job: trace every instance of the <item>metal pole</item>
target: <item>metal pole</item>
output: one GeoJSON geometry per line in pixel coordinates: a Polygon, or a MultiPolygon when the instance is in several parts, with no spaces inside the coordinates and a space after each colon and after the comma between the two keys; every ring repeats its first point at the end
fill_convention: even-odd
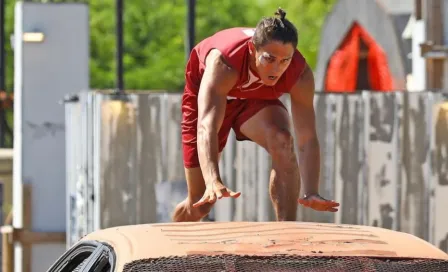
{"type": "Polygon", "coordinates": [[[5,0],[0,0],[0,89],[1,91],[5,90],[5,38],[5,0]]]}
{"type": "Polygon", "coordinates": [[[123,11],[123,1],[121,0],[116,0],[116,59],[117,63],[116,72],[117,81],[116,84],[117,92],[121,93],[121,95],[124,91],[123,67],[123,11]]]}
{"type": "MultiPolygon", "coordinates": [[[[0,0],[0,91],[5,91],[6,86],[5,85],[5,48],[5,4],[6,0],[0,0]]],[[[5,126],[6,122],[5,115],[5,110],[1,104],[0,107],[0,147],[4,147],[5,143],[5,126]]]]}
{"type": "Polygon", "coordinates": [[[190,54],[192,50],[195,45],[195,12],[196,0],[187,0],[187,6],[188,10],[187,19],[187,33],[188,39],[187,37],[186,52],[186,59],[188,59],[190,54]]]}

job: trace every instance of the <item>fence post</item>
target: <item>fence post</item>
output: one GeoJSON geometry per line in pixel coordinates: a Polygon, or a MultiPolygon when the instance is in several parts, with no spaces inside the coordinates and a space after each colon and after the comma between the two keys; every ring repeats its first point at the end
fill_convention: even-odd
{"type": "Polygon", "coordinates": [[[12,219],[13,214],[11,209],[8,215],[4,222],[5,226],[1,228],[2,238],[2,270],[0,271],[7,272],[13,272],[14,253],[13,248],[11,229],[12,219]]]}
{"type": "Polygon", "coordinates": [[[1,227],[2,241],[2,272],[14,272],[14,243],[21,243],[23,248],[22,263],[23,271],[28,272],[32,272],[31,261],[31,247],[33,244],[48,243],[64,243],[66,238],[65,232],[33,232],[31,229],[31,198],[32,194],[30,185],[26,184],[23,187],[23,212],[23,228],[21,229],[14,228],[12,225],[12,210],[5,221],[5,225],[1,227]]]}

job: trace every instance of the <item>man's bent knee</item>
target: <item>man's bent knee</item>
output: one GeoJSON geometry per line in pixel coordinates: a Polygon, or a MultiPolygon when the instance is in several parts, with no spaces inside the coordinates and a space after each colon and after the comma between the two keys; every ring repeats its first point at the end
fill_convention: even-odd
{"type": "Polygon", "coordinates": [[[273,160],[283,162],[289,162],[293,156],[294,152],[294,140],[292,134],[287,130],[282,130],[278,128],[273,128],[268,136],[267,143],[267,150],[272,157],[273,160]]]}

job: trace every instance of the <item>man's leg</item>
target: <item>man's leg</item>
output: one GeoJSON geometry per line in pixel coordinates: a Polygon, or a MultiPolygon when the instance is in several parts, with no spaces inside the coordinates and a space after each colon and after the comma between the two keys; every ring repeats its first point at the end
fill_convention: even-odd
{"type": "MultiPolygon", "coordinates": [[[[188,192],[187,198],[177,205],[173,213],[172,218],[174,222],[196,222],[201,220],[209,214],[214,204],[205,204],[195,208],[192,205],[201,199],[206,189],[204,180],[200,166],[191,168],[184,167],[187,184],[188,192]]],[[[219,158],[221,157],[221,153],[219,153],[219,158]]]]}
{"type": "Polygon", "coordinates": [[[268,101],[264,106],[257,102],[253,106],[249,104],[246,113],[243,113],[241,124],[237,129],[237,136],[246,137],[258,144],[267,150],[272,158],[272,168],[270,178],[270,186],[269,191],[276,215],[278,221],[295,221],[298,204],[297,201],[300,189],[300,177],[298,165],[294,149],[294,142],[291,132],[289,115],[285,108],[283,108],[281,102],[277,100],[275,101],[268,101]],[[251,110],[257,112],[245,121],[244,114],[251,116],[251,110]],[[260,111],[259,107],[263,107],[260,111]]]}
{"type": "Polygon", "coordinates": [[[199,221],[205,217],[210,211],[212,207],[212,204],[205,204],[193,209],[193,204],[201,199],[205,191],[205,184],[203,176],[200,167],[195,167],[193,168],[185,168],[185,173],[187,182],[188,190],[188,195],[186,199],[177,205],[174,211],[173,217],[173,221],[178,222],[182,222],[199,221]]]}
{"type": "MultiPolygon", "coordinates": [[[[199,221],[209,214],[212,208],[214,203],[208,203],[195,208],[192,206],[202,198],[206,189],[205,183],[200,166],[197,150],[197,101],[195,97],[191,97],[184,95],[183,103],[186,103],[183,107],[182,134],[182,138],[184,162],[184,166],[188,189],[188,197],[183,201],[177,205],[173,214],[172,218],[174,222],[199,221]]],[[[226,144],[228,136],[234,122],[237,118],[239,113],[243,111],[245,105],[245,101],[233,100],[227,102],[225,117],[218,134],[219,142],[219,159],[226,144]]]]}

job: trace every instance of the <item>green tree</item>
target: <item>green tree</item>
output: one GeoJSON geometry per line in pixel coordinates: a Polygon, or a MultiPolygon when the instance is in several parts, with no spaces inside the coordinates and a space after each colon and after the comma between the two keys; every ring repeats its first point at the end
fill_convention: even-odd
{"type": "MultiPolygon", "coordinates": [[[[186,0],[160,1],[152,1],[150,5],[144,0],[136,0],[127,3],[125,16],[126,46],[125,66],[126,72],[125,77],[127,89],[149,89],[182,90],[184,82],[184,73],[186,61],[185,41],[187,37],[186,22],[186,0]],[[149,7],[143,9],[145,5],[149,7]]],[[[196,14],[196,43],[217,31],[226,28],[241,25],[253,25],[257,19],[256,8],[251,7],[250,0],[223,0],[219,1],[197,1],[196,14]],[[251,10],[248,14],[245,10],[251,10]]]]}
{"type": "MultiPolygon", "coordinates": [[[[186,35],[186,0],[133,0],[125,1],[124,26],[125,52],[124,56],[125,82],[126,89],[143,90],[156,90],[181,91],[184,83],[184,72],[186,61],[185,45],[186,35]]],[[[282,0],[272,1],[260,0],[256,2],[249,0],[231,0],[209,1],[197,1],[196,14],[196,43],[215,32],[225,28],[240,26],[254,27],[262,17],[272,15],[279,6],[287,10],[287,16],[297,27],[299,31],[299,49],[313,68],[315,68],[320,38],[320,31],[326,15],[337,0],[298,0],[292,1],[282,0]]],[[[54,0],[50,2],[84,2],[89,4],[91,41],[90,76],[92,89],[110,89],[115,87],[115,0],[54,0]]],[[[14,87],[14,58],[14,54],[9,39],[14,31],[14,8],[16,1],[11,0],[6,2],[5,38],[6,42],[6,88],[8,92],[12,92],[14,87]]],[[[8,111],[8,123],[12,128],[12,111],[8,111]]],[[[7,138],[7,145],[12,146],[12,139],[7,138]]]]}
{"type": "MultiPolygon", "coordinates": [[[[134,0],[124,2],[124,37],[125,41],[124,68],[125,72],[124,76],[126,89],[143,90],[172,90],[179,91],[183,88],[186,57],[185,49],[186,31],[186,0],[134,0]]],[[[263,16],[271,16],[279,5],[287,11],[287,16],[299,29],[299,48],[314,69],[320,38],[320,29],[326,15],[336,0],[300,0],[292,1],[280,0],[273,2],[269,1],[231,0],[222,0],[218,1],[197,1],[196,14],[196,43],[215,32],[228,27],[243,26],[254,27],[263,16]]],[[[55,0],[51,2],[88,2],[90,11],[91,58],[90,63],[91,89],[105,89],[114,88],[115,81],[115,0],[72,1],[62,0],[55,0]]],[[[6,33],[8,41],[13,32],[14,22],[14,9],[15,1],[7,1],[6,12],[6,33]]],[[[6,45],[7,51],[7,90],[13,90],[13,53],[9,41],[6,45]]]]}

